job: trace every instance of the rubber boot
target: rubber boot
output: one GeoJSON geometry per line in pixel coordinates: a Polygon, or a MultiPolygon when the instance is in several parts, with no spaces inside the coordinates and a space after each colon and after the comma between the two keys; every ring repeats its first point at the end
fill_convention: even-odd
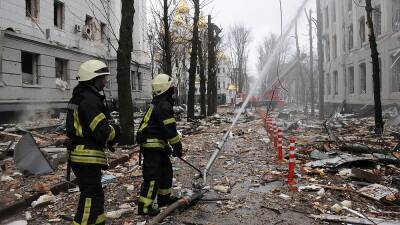
{"type": "Polygon", "coordinates": [[[161,212],[160,211],[159,209],[155,209],[151,206],[149,206],[147,212],[144,212],[144,203],[140,202],[138,204],[138,215],[147,215],[152,217],[157,215],[161,212]]]}

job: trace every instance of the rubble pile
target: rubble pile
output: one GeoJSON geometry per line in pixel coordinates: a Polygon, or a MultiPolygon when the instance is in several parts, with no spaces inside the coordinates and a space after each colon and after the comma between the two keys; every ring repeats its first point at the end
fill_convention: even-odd
{"type": "MultiPolygon", "coordinates": [[[[283,131],[284,162],[279,162],[273,146],[273,140],[269,138],[261,118],[254,112],[248,112],[240,117],[238,123],[229,134],[229,138],[209,174],[207,185],[203,188],[209,192],[188,210],[173,214],[165,219],[164,224],[298,224],[302,225],[337,224],[399,224],[400,210],[400,164],[398,152],[395,151],[398,140],[394,132],[399,131],[396,126],[388,127],[382,136],[376,136],[373,131],[374,118],[357,118],[353,116],[337,114],[325,121],[309,120],[302,113],[287,110],[270,114],[283,131]],[[288,167],[288,146],[290,137],[296,137],[296,162],[295,179],[297,184],[293,187],[287,185],[288,167]]],[[[41,192],[38,197],[12,218],[27,221],[31,224],[68,224],[74,215],[80,191],[72,184],[66,188],[54,192],[54,186],[64,182],[66,165],[61,160],[54,172],[43,175],[30,175],[17,169],[11,154],[6,154],[1,163],[0,208],[41,192]]],[[[116,161],[110,169],[104,172],[102,182],[104,186],[106,215],[110,224],[144,224],[149,218],[136,215],[137,199],[142,177],[137,146],[132,146],[125,148],[118,148],[115,153],[106,153],[111,161],[116,161]]],[[[220,110],[218,115],[190,122],[178,121],[178,128],[183,137],[184,159],[203,170],[212,153],[228,130],[235,115],[227,109],[220,110]]],[[[190,196],[196,193],[192,185],[197,172],[177,158],[172,158],[174,177],[173,194],[179,196],[190,196]]],[[[63,146],[40,142],[42,134],[54,141],[63,136],[62,131],[34,130],[38,135],[31,133],[41,150],[48,148],[63,148],[63,146]]],[[[0,136],[0,148],[11,152],[22,135],[20,129],[0,136]]]]}

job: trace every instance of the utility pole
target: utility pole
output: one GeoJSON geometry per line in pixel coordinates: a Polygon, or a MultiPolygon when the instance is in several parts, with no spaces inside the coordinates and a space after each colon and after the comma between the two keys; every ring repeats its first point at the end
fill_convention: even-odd
{"type": "Polygon", "coordinates": [[[372,18],[372,14],[373,10],[371,0],[365,0],[366,4],[365,8],[367,13],[367,22],[369,30],[369,41],[371,50],[371,54],[373,70],[373,84],[374,92],[375,114],[375,134],[382,134],[384,125],[382,117],[382,109],[380,91],[380,80],[379,75],[380,71],[379,66],[379,54],[377,50],[377,45],[374,30],[372,18]]]}
{"type": "Polygon", "coordinates": [[[316,0],[317,14],[317,36],[318,42],[317,46],[318,50],[318,63],[319,83],[319,119],[323,120],[325,114],[324,109],[324,78],[323,63],[324,63],[323,59],[323,55],[322,34],[322,17],[320,1],[322,0],[316,0]]]}
{"type": "Polygon", "coordinates": [[[130,69],[131,63],[131,54],[133,47],[132,39],[133,25],[133,20],[135,11],[134,6],[134,0],[125,0],[127,1],[122,1],[120,35],[119,44],[117,52],[117,79],[118,89],[119,107],[119,111],[121,130],[121,135],[120,144],[127,145],[134,144],[134,126],[133,107],[131,89],[130,69]]]}
{"type": "Polygon", "coordinates": [[[312,23],[312,12],[310,8],[309,13],[309,15],[308,16],[306,11],[306,13],[309,23],[309,31],[310,49],[310,85],[311,111],[311,117],[314,118],[315,114],[315,106],[314,108],[315,101],[314,103],[315,98],[314,87],[313,60],[313,42],[312,23]]]}
{"type": "Polygon", "coordinates": [[[188,103],[187,120],[193,120],[194,118],[195,93],[195,80],[196,76],[197,60],[198,52],[197,54],[199,43],[199,24],[200,7],[199,0],[193,0],[194,6],[195,7],[194,20],[193,31],[192,40],[191,45],[192,43],[192,48],[190,60],[189,77],[189,82],[188,103]]]}

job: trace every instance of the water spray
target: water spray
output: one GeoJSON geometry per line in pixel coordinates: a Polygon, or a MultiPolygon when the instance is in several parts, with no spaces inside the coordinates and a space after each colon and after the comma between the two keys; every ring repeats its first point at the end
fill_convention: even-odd
{"type": "MultiPolygon", "coordinates": [[[[297,11],[296,15],[291,21],[285,31],[278,40],[278,44],[273,50],[271,55],[264,66],[257,80],[256,84],[260,84],[264,74],[268,75],[267,76],[267,81],[269,76],[268,72],[275,58],[280,52],[288,37],[291,30],[292,30],[298,19],[302,15],[302,11],[306,4],[310,0],[303,0],[302,4],[297,11]]],[[[257,86],[255,84],[250,90],[244,102],[237,113],[231,125],[214,151],[203,172],[203,186],[205,186],[207,182],[207,175],[218,156],[220,152],[223,148],[226,142],[228,141],[229,135],[240,117],[249,101],[251,96],[253,95],[255,91],[257,86]]]]}

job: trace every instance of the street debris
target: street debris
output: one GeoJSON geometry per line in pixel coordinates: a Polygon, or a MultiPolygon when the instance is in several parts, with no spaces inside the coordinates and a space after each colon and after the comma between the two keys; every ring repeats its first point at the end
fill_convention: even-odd
{"type": "Polygon", "coordinates": [[[44,154],[38,147],[35,141],[30,133],[27,133],[21,138],[15,148],[14,153],[14,160],[18,169],[22,171],[37,175],[49,173],[54,171],[53,167],[44,154]]]}
{"type": "MultiPolygon", "coordinates": [[[[171,208],[163,208],[159,218],[151,220],[137,215],[137,200],[142,174],[136,146],[118,147],[115,153],[105,152],[110,161],[116,161],[113,167],[103,172],[102,183],[104,188],[106,217],[113,224],[154,224],[158,221],[164,221],[168,224],[179,224],[183,221],[190,221],[194,224],[280,224],[278,223],[317,225],[322,224],[321,220],[345,223],[374,224],[372,221],[382,224],[400,224],[396,219],[400,216],[399,204],[400,164],[393,149],[398,145],[398,139],[390,132],[400,130],[394,126],[381,137],[376,137],[369,128],[373,125],[373,118],[358,118],[353,115],[337,114],[329,120],[324,128],[323,122],[316,120],[308,120],[300,113],[287,108],[277,119],[279,112],[272,112],[270,116],[283,128],[283,162],[278,162],[273,138],[268,137],[264,124],[253,111],[239,117],[238,123],[230,133],[209,175],[207,184],[202,188],[208,191],[203,199],[198,199],[189,204],[186,200],[171,208]],[[289,138],[296,136],[296,145],[294,179],[297,181],[293,191],[287,184],[289,153],[289,138]],[[189,210],[178,213],[177,209],[187,208],[191,206],[189,210]]],[[[79,189],[72,183],[66,189],[65,176],[67,151],[62,144],[66,137],[60,123],[47,128],[36,129],[28,124],[20,125],[1,125],[6,131],[0,134],[0,164],[1,168],[0,203],[10,208],[16,201],[25,201],[36,195],[36,203],[21,210],[20,216],[33,225],[46,223],[55,224],[64,224],[66,218],[73,218],[79,196],[79,189]],[[54,165],[54,170],[36,175],[18,167],[12,157],[16,150],[19,142],[26,136],[35,141],[30,143],[50,166],[54,165]],[[65,188],[54,188],[57,184],[65,188]]],[[[226,108],[215,116],[188,122],[178,120],[177,125],[183,136],[183,145],[186,160],[202,171],[208,160],[228,129],[234,115],[226,108]]],[[[199,172],[189,168],[186,163],[176,158],[171,158],[174,169],[173,195],[182,197],[187,200],[199,195],[193,187],[193,177],[199,172]]]]}
{"type": "Polygon", "coordinates": [[[31,205],[33,208],[47,204],[52,203],[56,201],[56,197],[54,195],[50,194],[45,194],[47,195],[43,195],[39,197],[36,201],[33,201],[31,205]]]}

